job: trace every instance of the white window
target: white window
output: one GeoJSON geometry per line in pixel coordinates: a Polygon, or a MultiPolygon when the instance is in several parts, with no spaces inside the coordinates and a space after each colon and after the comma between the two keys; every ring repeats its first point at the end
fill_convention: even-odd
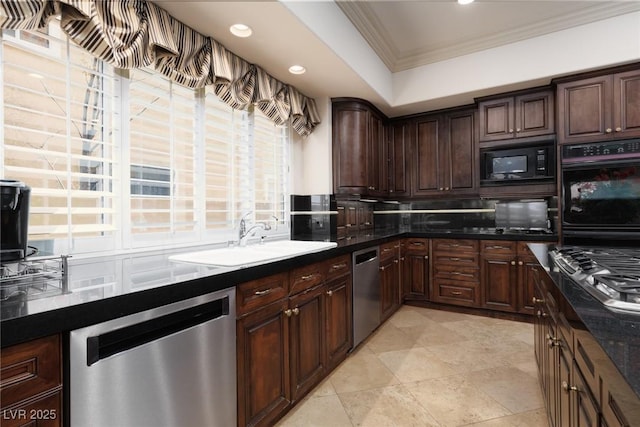
{"type": "Polygon", "coordinates": [[[277,232],[288,233],[288,192],[289,136],[287,127],[278,127],[259,112],[234,111],[207,89],[192,90],[178,85],[152,70],[116,70],[67,41],[54,22],[46,32],[4,32],[1,46],[2,118],[1,177],[23,181],[32,188],[29,243],[51,252],[81,254],[145,247],[166,247],[176,244],[224,242],[235,235],[239,218],[250,212],[249,220],[268,222],[273,228],[278,220],[283,225],[277,232]]]}

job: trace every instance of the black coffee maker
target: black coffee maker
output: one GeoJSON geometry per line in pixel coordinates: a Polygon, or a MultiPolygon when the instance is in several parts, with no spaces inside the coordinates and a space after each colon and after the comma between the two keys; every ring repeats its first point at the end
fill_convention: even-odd
{"type": "Polygon", "coordinates": [[[15,180],[7,180],[1,179],[0,184],[1,207],[0,218],[0,262],[13,261],[25,258],[27,254],[28,224],[29,214],[30,193],[31,189],[25,183],[15,180]]]}

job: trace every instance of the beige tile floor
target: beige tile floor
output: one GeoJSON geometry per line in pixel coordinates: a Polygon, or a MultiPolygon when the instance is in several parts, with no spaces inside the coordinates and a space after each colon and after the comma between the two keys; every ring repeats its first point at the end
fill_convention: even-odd
{"type": "Polygon", "coordinates": [[[538,380],[533,347],[533,328],[531,324],[415,307],[403,306],[284,418],[279,422],[278,427],[343,426],[416,426],[533,427],[548,427],[538,380]]]}

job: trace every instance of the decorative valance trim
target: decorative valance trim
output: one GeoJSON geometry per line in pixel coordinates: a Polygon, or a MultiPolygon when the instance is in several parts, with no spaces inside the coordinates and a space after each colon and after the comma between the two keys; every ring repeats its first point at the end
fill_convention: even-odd
{"type": "Polygon", "coordinates": [[[181,85],[191,88],[209,87],[226,103],[235,109],[245,109],[252,104],[279,126],[290,121],[294,130],[301,135],[308,136],[321,121],[314,100],[301,94],[297,89],[276,79],[257,66],[248,62],[229,51],[215,40],[199,33],[172,17],[163,9],[145,0],[0,0],[0,29],[31,30],[45,27],[53,16],[60,16],[60,26],[70,39],[96,57],[118,68],[129,69],[151,67],[181,85]]]}

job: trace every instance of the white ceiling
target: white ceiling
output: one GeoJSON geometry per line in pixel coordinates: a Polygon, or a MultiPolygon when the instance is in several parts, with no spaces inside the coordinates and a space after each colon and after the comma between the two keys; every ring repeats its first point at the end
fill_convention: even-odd
{"type": "MultiPolygon", "coordinates": [[[[622,14],[640,10],[640,1],[539,1],[511,0],[499,1],[479,0],[467,6],[460,6],[454,0],[372,1],[339,2],[338,6],[390,72],[394,73],[503,45],[622,14]]],[[[424,111],[429,103],[412,106],[389,106],[381,95],[345,61],[338,56],[334,47],[328,45],[306,25],[283,3],[274,1],[228,2],[211,1],[155,0],[157,4],[179,20],[205,35],[212,37],[236,54],[260,66],[273,76],[294,86],[307,95],[313,97],[331,97],[350,96],[368,99],[390,116],[424,111]],[[252,27],[254,34],[249,38],[243,39],[232,36],[228,29],[233,23],[243,23],[252,27]],[[308,70],[305,75],[295,76],[287,72],[288,66],[302,63],[308,70]]],[[[297,0],[310,5],[314,0],[297,0]]],[[[452,106],[459,100],[451,100],[452,106]]]]}

